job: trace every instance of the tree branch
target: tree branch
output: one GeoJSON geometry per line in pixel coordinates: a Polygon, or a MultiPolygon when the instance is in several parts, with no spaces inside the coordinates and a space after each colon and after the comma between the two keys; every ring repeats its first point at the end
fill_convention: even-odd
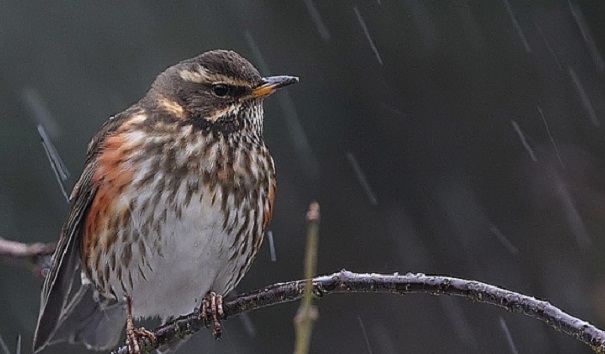
{"type": "Polygon", "coordinates": [[[27,244],[19,242],[7,240],[1,237],[0,238],[0,258],[5,258],[18,260],[22,260],[28,262],[34,266],[34,273],[36,277],[43,277],[45,271],[49,269],[51,264],[51,257],[56,245],[48,242],[48,244],[40,243],[27,244]]]}
{"type": "MultiPolygon", "coordinates": [[[[480,282],[456,278],[439,276],[428,276],[423,274],[389,275],[352,273],[344,270],[328,276],[317,277],[312,280],[312,292],[316,298],[333,293],[389,293],[397,295],[416,293],[424,293],[439,295],[459,296],[471,301],[490,304],[535,318],[568,335],[592,347],[595,352],[605,354],[605,332],[586,322],[564,312],[547,302],[480,282]]],[[[306,279],[284,283],[279,283],[263,289],[240,295],[236,298],[224,304],[224,319],[265,307],[300,300],[304,293],[306,279]]],[[[49,266],[54,245],[38,243],[29,245],[0,238],[0,257],[28,261],[34,265],[34,273],[40,277],[49,266]]],[[[199,317],[198,312],[194,312],[158,328],[154,332],[158,340],[153,346],[147,339],[143,338],[142,346],[149,351],[169,342],[188,336],[204,327],[204,323],[199,317]]],[[[112,353],[125,354],[129,351],[125,346],[117,349],[112,353]]]]}
{"type": "MultiPolygon", "coordinates": [[[[430,276],[422,274],[391,275],[375,274],[359,274],[344,270],[331,275],[314,278],[312,282],[313,293],[317,299],[329,294],[346,293],[388,293],[398,295],[417,293],[425,293],[435,295],[459,296],[471,301],[494,305],[512,312],[517,312],[535,318],[568,335],[590,346],[597,353],[605,353],[605,332],[586,322],[570,315],[547,302],[480,282],[441,276],[430,276]]],[[[263,289],[240,295],[236,298],[224,304],[224,319],[268,306],[300,300],[305,290],[305,279],[283,283],[279,283],[263,289]]],[[[176,339],[185,337],[201,329],[204,325],[196,311],[154,330],[157,340],[153,346],[146,338],[142,338],[142,347],[151,350],[176,339]]],[[[127,346],[115,349],[114,354],[128,354],[127,346]]]]}

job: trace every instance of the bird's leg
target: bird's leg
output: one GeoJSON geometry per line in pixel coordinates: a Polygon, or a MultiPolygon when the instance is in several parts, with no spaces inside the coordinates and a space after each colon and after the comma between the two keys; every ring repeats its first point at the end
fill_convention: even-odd
{"type": "Polygon", "coordinates": [[[220,319],[224,316],[222,295],[218,295],[214,292],[210,290],[205,296],[202,301],[201,317],[207,327],[210,323],[212,326],[212,334],[214,338],[218,340],[221,339],[221,326],[220,319]]]}
{"type": "Polygon", "coordinates": [[[139,343],[139,337],[146,337],[150,339],[152,343],[156,341],[156,337],[154,333],[142,327],[138,328],[135,327],[132,315],[132,302],[130,297],[126,297],[127,303],[127,324],[126,328],[127,336],[126,343],[130,354],[141,354],[141,349],[139,343]]]}
{"type": "Polygon", "coordinates": [[[130,297],[126,297],[127,303],[127,319],[126,332],[127,336],[126,343],[128,347],[129,354],[141,353],[136,333],[132,316],[132,306],[130,297]]]}

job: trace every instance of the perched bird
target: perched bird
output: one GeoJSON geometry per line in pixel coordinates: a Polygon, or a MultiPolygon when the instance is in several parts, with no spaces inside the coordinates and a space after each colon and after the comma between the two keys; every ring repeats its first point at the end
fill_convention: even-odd
{"type": "Polygon", "coordinates": [[[276,184],[273,160],[263,140],[263,99],[280,88],[298,82],[298,78],[290,76],[261,77],[257,69],[234,51],[214,50],[176,64],[159,75],[144,98],[126,110],[110,118],[90,142],[83,171],[71,194],[71,207],[65,223],[42,291],[39,317],[34,340],[34,351],[38,352],[50,344],[61,341],[80,342],[92,349],[105,350],[117,345],[126,322],[127,344],[131,352],[139,352],[138,337],[152,333],[134,326],[133,319],[157,316],[164,320],[202,308],[201,314],[213,322],[215,336],[220,334],[221,296],[233,289],[247,272],[260,246],[272,214],[276,184]],[[77,279],[81,273],[81,287],[77,279]]]}

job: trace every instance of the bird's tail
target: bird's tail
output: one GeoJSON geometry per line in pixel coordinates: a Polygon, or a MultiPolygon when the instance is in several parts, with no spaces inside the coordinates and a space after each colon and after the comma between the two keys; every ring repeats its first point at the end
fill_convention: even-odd
{"type": "Polygon", "coordinates": [[[55,329],[51,331],[49,336],[45,338],[35,338],[34,347],[34,352],[38,353],[48,345],[59,342],[82,343],[89,349],[98,350],[107,350],[117,346],[126,322],[126,311],[120,303],[104,304],[95,299],[93,287],[85,284],[79,288],[61,314],[55,329]]]}

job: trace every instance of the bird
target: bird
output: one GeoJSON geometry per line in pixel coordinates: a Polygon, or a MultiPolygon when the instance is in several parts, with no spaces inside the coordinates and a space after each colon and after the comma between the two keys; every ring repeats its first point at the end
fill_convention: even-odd
{"type": "Polygon", "coordinates": [[[144,97],[121,113],[111,116],[94,136],[88,146],[83,172],[72,190],[68,215],[63,225],[42,290],[39,316],[34,337],[33,349],[36,354],[53,343],[64,341],[83,344],[92,350],[107,350],[117,345],[126,326],[126,342],[131,353],[140,353],[139,341],[142,335],[153,339],[153,333],[134,325],[135,320],[158,316],[163,322],[196,309],[212,324],[214,337],[219,337],[222,297],[235,287],[250,268],[272,217],[276,186],[274,162],[263,139],[263,100],[279,89],[300,81],[294,76],[262,77],[251,63],[236,52],[228,50],[211,50],[171,66],[159,74],[144,97]]]}

